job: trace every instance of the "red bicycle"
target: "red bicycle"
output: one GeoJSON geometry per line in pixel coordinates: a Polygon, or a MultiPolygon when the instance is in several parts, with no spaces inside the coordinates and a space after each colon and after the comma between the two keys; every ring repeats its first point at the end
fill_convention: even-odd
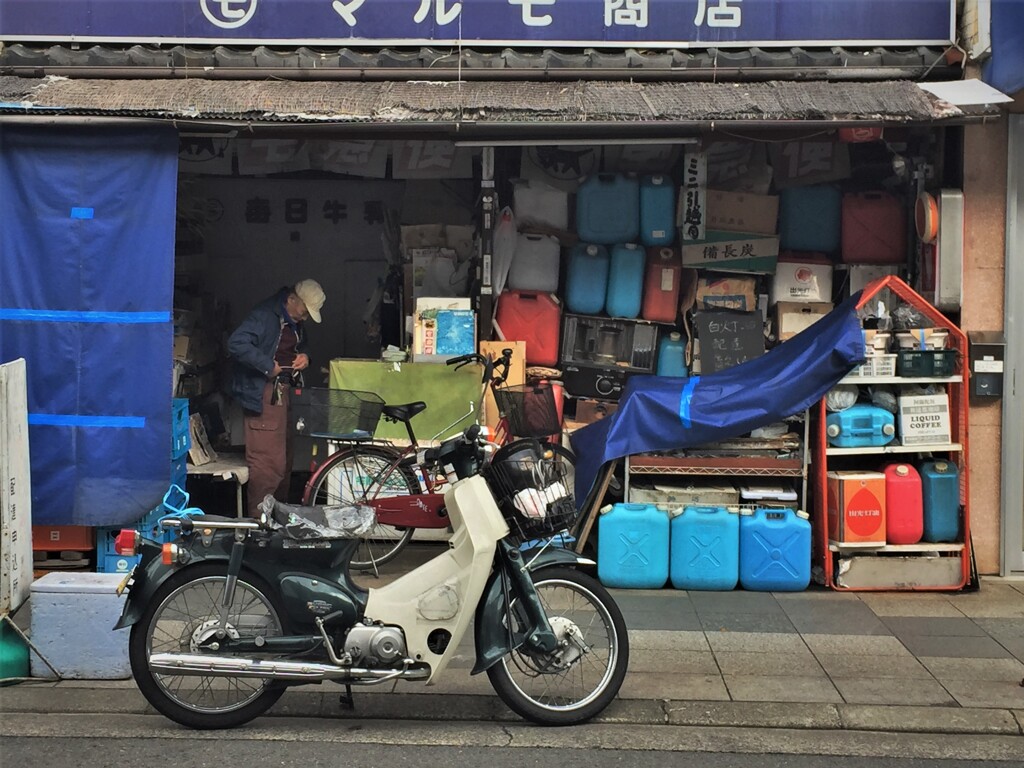
{"type": "MultiPolygon", "coordinates": [[[[324,389],[297,390],[292,405],[299,434],[325,440],[338,448],[313,472],[304,490],[303,505],[368,504],[376,509],[377,523],[364,537],[351,562],[352,569],[377,572],[379,567],[393,559],[406,547],[417,529],[447,529],[448,522],[443,493],[455,477],[472,475],[480,467],[455,467],[452,462],[476,461],[477,452],[465,450],[467,441],[483,441],[497,448],[519,438],[548,438],[562,431],[550,383],[505,387],[512,350],[505,350],[497,360],[474,353],[446,361],[457,368],[475,363],[483,366],[481,397],[472,412],[479,422],[483,396],[488,387],[494,394],[502,417],[489,440],[478,426],[427,449],[420,445],[411,420],[428,407],[423,401],[389,406],[374,393],[324,389]],[[407,447],[372,438],[379,418],[404,425],[410,441],[407,447]]],[[[572,481],[576,457],[559,443],[549,445],[572,481]]]]}

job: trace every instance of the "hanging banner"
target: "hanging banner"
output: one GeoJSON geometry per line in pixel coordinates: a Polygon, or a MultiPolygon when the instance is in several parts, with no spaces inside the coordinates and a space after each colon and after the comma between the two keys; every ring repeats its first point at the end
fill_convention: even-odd
{"type": "Polygon", "coordinates": [[[435,43],[528,46],[575,46],[683,48],[725,43],[740,46],[947,44],[955,39],[955,0],[655,0],[351,0],[149,0],[131,3],[120,0],[0,0],[0,37],[7,40],[98,42],[189,42],[204,43],[404,46],[435,43]]]}

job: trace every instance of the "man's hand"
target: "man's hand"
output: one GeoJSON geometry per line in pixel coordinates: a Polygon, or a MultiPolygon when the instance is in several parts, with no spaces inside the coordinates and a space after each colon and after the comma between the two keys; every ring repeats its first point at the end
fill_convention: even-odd
{"type": "Polygon", "coordinates": [[[309,359],[307,355],[303,353],[298,353],[294,359],[293,364],[293,370],[300,371],[309,367],[309,359]]]}
{"type": "Polygon", "coordinates": [[[273,369],[270,374],[269,378],[273,379],[279,376],[283,371],[280,365],[275,361],[273,369]]]}

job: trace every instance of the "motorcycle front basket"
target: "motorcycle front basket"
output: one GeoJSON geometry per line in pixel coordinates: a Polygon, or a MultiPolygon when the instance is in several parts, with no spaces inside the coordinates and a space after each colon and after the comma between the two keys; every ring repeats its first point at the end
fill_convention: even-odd
{"type": "Polygon", "coordinates": [[[510,529],[510,540],[518,544],[535,539],[548,537],[563,531],[572,526],[577,516],[577,512],[570,477],[560,457],[544,450],[543,444],[535,440],[521,440],[500,449],[482,473],[510,529]]]}

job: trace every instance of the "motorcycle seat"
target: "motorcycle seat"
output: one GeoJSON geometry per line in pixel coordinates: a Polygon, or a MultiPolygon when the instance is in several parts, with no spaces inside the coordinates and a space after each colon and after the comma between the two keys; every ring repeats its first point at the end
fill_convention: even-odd
{"type": "Polygon", "coordinates": [[[310,506],[294,505],[281,502],[268,495],[259,506],[260,510],[266,513],[272,528],[280,531],[288,538],[299,540],[354,538],[360,537],[370,530],[376,520],[374,508],[363,505],[322,505],[310,506]]]}

